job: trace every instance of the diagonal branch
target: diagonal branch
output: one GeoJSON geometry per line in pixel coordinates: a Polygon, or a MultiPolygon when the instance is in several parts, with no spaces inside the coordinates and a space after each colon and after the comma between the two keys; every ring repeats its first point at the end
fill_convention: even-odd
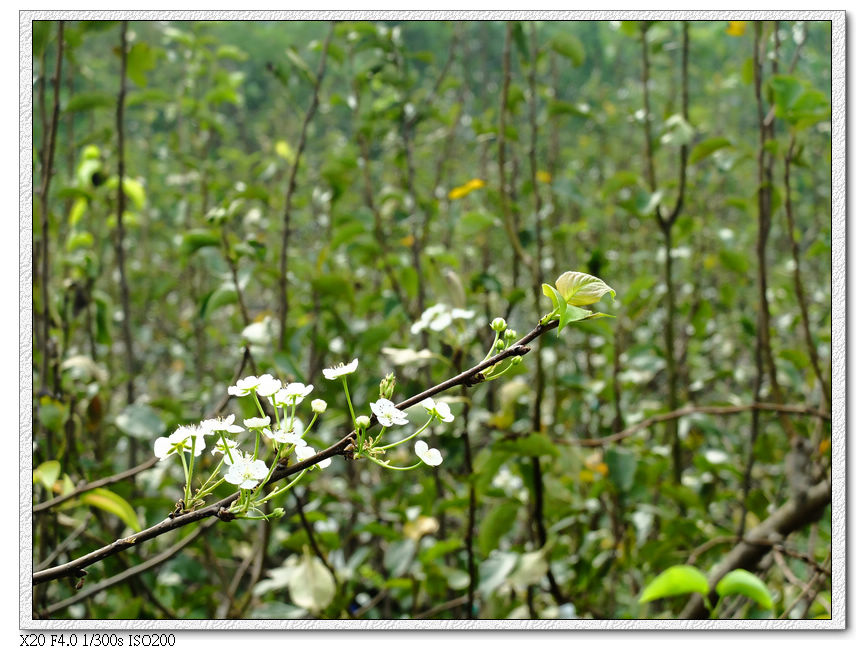
{"type": "MultiPolygon", "coordinates": [[[[80,577],[86,574],[85,568],[115,554],[171,531],[210,517],[216,517],[228,521],[235,517],[224,511],[240,496],[238,491],[207,507],[175,517],[169,517],[151,527],[127,537],[118,539],[103,547],[67,563],[33,573],[33,585],[70,576],[80,577]]],[[[498,354],[451,378],[398,404],[396,408],[405,409],[433,396],[459,385],[472,386],[483,382],[482,371],[508,358],[527,354],[530,350],[527,344],[558,325],[558,320],[553,320],[545,324],[540,324],[510,347],[498,354]]],[[[351,432],[329,447],[293,465],[277,469],[266,483],[272,484],[335,456],[349,454],[355,438],[355,433],[351,432]]]]}

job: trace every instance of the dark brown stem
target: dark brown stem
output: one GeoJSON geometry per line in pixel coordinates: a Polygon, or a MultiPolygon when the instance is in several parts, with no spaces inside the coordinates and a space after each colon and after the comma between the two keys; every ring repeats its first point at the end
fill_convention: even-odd
{"type": "MultiPolygon", "coordinates": [[[[476,512],[477,508],[475,484],[472,479],[473,469],[473,460],[468,428],[468,417],[469,409],[466,398],[466,404],[463,410],[462,419],[463,430],[462,435],[465,461],[464,470],[468,480],[469,491],[468,520],[464,540],[467,556],[467,565],[469,577],[469,583],[466,598],[466,619],[475,619],[474,610],[475,593],[477,582],[477,571],[474,553],[474,542],[476,522],[476,512]]],[[[462,393],[463,397],[467,397],[467,387],[463,387],[462,393]]]]}
{"type": "Polygon", "coordinates": [[[126,207],[126,197],[124,185],[125,175],[124,130],[124,117],[126,90],[127,48],[127,21],[121,21],[120,54],[121,59],[120,82],[117,103],[116,115],[118,170],[117,209],[117,229],[115,239],[115,248],[119,275],[122,311],[123,311],[122,328],[126,358],[127,379],[126,384],[126,396],[128,405],[134,403],[135,364],[132,339],[129,290],[126,271],[124,243],[125,237],[124,214],[126,207]]]}
{"type": "Polygon", "coordinates": [[[502,66],[503,72],[502,89],[499,113],[497,140],[499,187],[499,193],[505,229],[512,247],[515,259],[519,259],[526,267],[533,268],[532,260],[519,241],[516,222],[511,207],[511,201],[506,166],[506,119],[508,108],[508,99],[511,76],[510,56],[513,30],[513,24],[508,22],[506,26],[506,33],[503,51],[502,66]]]}
{"type": "Polygon", "coordinates": [[[290,236],[292,201],[297,185],[297,175],[301,160],[306,144],[308,128],[317,110],[319,103],[319,94],[326,67],[329,45],[333,34],[334,26],[332,22],[322,45],[322,49],[312,93],[311,101],[303,121],[295,156],[290,172],[288,187],[286,192],[280,254],[280,264],[278,313],[279,329],[278,350],[284,350],[286,345],[286,336],[288,309],[288,281],[287,277],[288,263],[288,248],[290,236]]]}
{"type": "Polygon", "coordinates": [[[801,278],[800,268],[799,245],[796,238],[790,182],[790,169],[795,146],[795,133],[790,137],[790,144],[784,160],[785,209],[787,229],[793,261],[793,274],[795,291],[800,309],[804,337],[812,367],[820,384],[825,404],[831,404],[830,388],[821,370],[818,356],[810,328],[808,304],[801,278]]]}
{"type": "MultiPolygon", "coordinates": [[[[57,50],[53,83],[53,104],[49,132],[43,158],[42,179],[39,195],[40,199],[40,222],[42,241],[40,261],[41,265],[40,273],[42,281],[42,363],[41,382],[43,387],[47,387],[53,354],[50,339],[50,267],[50,222],[48,197],[53,173],[59,117],[60,91],[64,46],[64,21],[59,21],[57,50]]],[[[45,116],[44,105],[44,80],[40,89],[43,101],[43,121],[45,116]]],[[[43,79],[46,74],[43,56],[43,79]]]]}

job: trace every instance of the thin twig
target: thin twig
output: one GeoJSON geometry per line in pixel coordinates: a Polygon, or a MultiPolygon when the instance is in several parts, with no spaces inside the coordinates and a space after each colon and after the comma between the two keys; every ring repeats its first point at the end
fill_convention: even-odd
{"type": "Polygon", "coordinates": [[[573,444],[584,447],[594,447],[603,446],[621,440],[655,424],[670,420],[675,420],[688,415],[702,413],[716,415],[730,415],[744,412],[763,411],[771,411],[815,417],[825,420],[831,420],[831,414],[816,410],[809,407],[769,403],[754,403],[740,406],[694,406],[684,407],[675,411],[652,416],[620,432],[600,438],[592,439],[581,439],[570,442],[564,441],[556,441],[562,444],[573,444]]]}
{"type": "Polygon", "coordinates": [[[286,342],[285,338],[287,326],[288,304],[288,281],[287,277],[288,255],[292,207],[292,201],[297,185],[297,175],[300,163],[306,144],[308,128],[319,106],[319,94],[326,67],[329,46],[334,30],[334,24],[330,23],[328,31],[322,45],[322,49],[312,93],[311,101],[303,121],[295,156],[290,172],[284,207],[280,257],[279,294],[278,311],[279,331],[278,350],[284,350],[286,342]]]}

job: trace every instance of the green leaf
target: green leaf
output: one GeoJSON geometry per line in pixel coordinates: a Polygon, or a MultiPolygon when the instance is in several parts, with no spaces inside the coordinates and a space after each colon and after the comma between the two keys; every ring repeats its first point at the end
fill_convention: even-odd
{"type": "Polygon", "coordinates": [[[116,516],[128,526],[138,533],[142,529],[134,509],[125,499],[105,488],[97,488],[82,495],[80,499],[82,503],[99,508],[116,516]]]}
{"type": "Polygon", "coordinates": [[[609,469],[609,478],[620,492],[626,493],[632,489],[637,466],[637,460],[634,454],[628,450],[614,447],[612,447],[605,452],[604,461],[607,465],[609,469]]]}
{"type": "Polygon", "coordinates": [[[760,578],[744,569],[736,569],[726,574],[718,583],[715,590],[720,598],[735,594],[742,595],[754,601],[763,608],[774,611],[774,604],[768,588],[760,578]]]}
{"type": "Polygon", "coordinates": [[[86,92],[73,95],[66,106],[65,111],[67,113],[83,112],[97,108],[110,108],[114,107],[116,101],[114,96],[108,93],[102,92],[86,92]]]}
{"type": "Polygon", "coordinates": [[[127,76],[135,82],[138,86],[143,87],[147,85],[147,79],[146,72],[156,67],[156,51],[145,42],[136,42],[129,50],[127,54],[127,76]]]}
{"type": "Polygon", "coordinates": [[[585,52],[581,41],[575,36],[567,32],[559,32],[552,38],[551,45],[553,51],[569,59],[574,67],[582,66],[585,58],[585,52]]]}
{"type": "Polygon", "coordinates": [[[201,302],[199,310],[199,319],[206,320],[219,308],[237,302],[237,292],[233,284],[225,283],[205,296],[201,302]]]}
{"type": "MultiPolygon", "coordinates": [[[[136,208],[140,210],[144,205],[146,201],[146,194],[143,186],[139,181],[125,176],[123,183],[124,193],[132,202],[136,208]]],[[[113,176],[106,182],[105,187],[110,190],[116,189],[118,185],[117,176],[113,176]]]]}
{"type": "Polygon", "coordinates": [[[479,549],[482,556],[487,556],[493,550],[497,548],[500,540],[513,526],[520,506],[511,500],[492,507],[481,523],[478,534],[479,549]]]}
{"type": "Polygon", "coordinates": [[[291,62],[298,70],[311,84],[315,84],[315,77],[308,65],[293,48],[286,49],[286,55],[291,62]]]}
{"type": "Polygon", "coordinates": [[[576,306],[590,305],[598,302],[606,293],[610,293],[614,299],[616,292],[600,279],[588,274],[580,272],[568,271],[559,276],[556,282],[556,288],[567,303],[576,306]]]}
{"type": "Polygon", "coordinates": [[[531,456],[529,457],[558,456],[560,452],[555,445],[546,435],[539,433],[532,433],[532,434],[511,439],[504,439],[496,441],[492,446],[492,451],[497,452],[507,452],[515,456],[520,457],[531,456]]]}
{"type": "Polygon", "coordinates": [[[703,160],[720,149],[732,146],[731,142],[727,138],[719,137],[715,137],[704,140],[696,145],[691,152],[689,159],[689,164],[695,164],[703,160]]]}
{"type": "Polygon", "coordinates": [[[115,419],[116,426],[125,434],[144,440],[151,440],[162,434],[165,430],[165,426],[159,415],[152,407],[142,404],[133,404],[127,406],[115,419]]]}
{"type": "Polygon", "coordinates": [[[54,485],[60,476],[61,468],[60,462],[56,460],[49,460],[39,465],[33,472],[33,483],[40,482],[50,493],[53,489],[54,485]]]}
{"type": "Polygon", "coordinates": [[[199,229],[194,229],[186,232],[183,236],[181,247],[181,253],[185,256],[189,256],[201,248],[210,247],[218,247],[221,242],[219,235],[212,231],[199,229]]]}
{"type": "Polygon", "coordinates": [[[646,603],[661,598],[690,593],[698,593],[704,596],[709,593],[709,585],[707,579],[700,571],[693,567],[685,565],[677,565],[666,570],[649,583],[640,597],[639,603],[646,603]]]}

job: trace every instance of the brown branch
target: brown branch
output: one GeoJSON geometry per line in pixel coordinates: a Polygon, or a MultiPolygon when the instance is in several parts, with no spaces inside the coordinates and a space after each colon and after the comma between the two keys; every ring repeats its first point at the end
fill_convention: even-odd
{"type": "MultiPolygon", "coordinates": [[[[684,407],[675,411],[652,416],[620,432],[600,438],[575,440],[569,443],[584,447],[598,447],[622,440],[638,432],[661,422],[678,419],[684,416],[699,413],[718,415],[730,415],[744,412],[767,411],[781,412],[797,415],[805,415],[831,421],[831,415],[808,407],[759,402],[740,406],[694,406],[684,407]]],[[[567,441],[556,441],[561,444],[567,441]]]]}
{"type": "Polygon", "coordinates": [[[435,606],[415,616],[414,619],[417,620],[429,618],[437,614],[452,608],[465,604],[468,600],[468,596],[464,595],[435,606]]]}
{"type": "MultiPolygon", "coordinates": [[[[42,364],[42,387],[47,386],[51,356],[49,352],[51,348],[49,341],[51,320],[49,304],[50,255],[49,242],[49,211],[48,196],[53,172],[59,116],[60,90],[64,44],[64,20],[58,23],[58,39],[57,52],[53,82],[53,102],[50,129],[46,146],[47,150],[43,155],[43,176],[39,194],[41,211],[40,220],[42,235],[41,266],[42,288],[42,342],[44,346],[42,364]]],[[[40,88],[42,98],[44,101],[44,80],[40,88]]],[[[43,80],[46,72],[43,66],[42,74],[43,80]]],[[[43,108],[43,121],[45,113],[43,108]]]]}
{"type": "Polygon", "coordinates": [[[312,92],[312,98],[302,124],[294,161],[290,172],[283,217],[283,228],[281,241],[280,262],[278,315],[279,325],[279,350],[285,349],[285,337],[287,325],[288,305],[288,284],[287,275],[288,253],[292,207],[292,199],[297,187],[297,175],[300,163],[306,144],[308,128],[317,110],[319,103],[319,93],[324,75],[329,46],[335,26],[331,22],[328,32],[323,42],[321,55],[312,92]]]}
{"type": "Polygon", "coordinates": [[[127,369],[126,394],[128,404],[134,403],[134,387],[135,363],[132,342],[129,288],[126,273],[125,252],[124,248],[125,230],[123,219],[126,206],[126,197],[124,185],[125,175],[124,132],[124,117],[126,90],[127,56],[127,21],[122,21],[121,25],[120,54],[121,58],[120,85],[117,102],[116,116],[118,169],[117,210],[117,229],[115,237],[115,247],[119,277],[122,312],[122,330],[124,342],[127,369]]]}
{"type": "Polygon", "coordinates": [[[214,524],[216,519],[207,522],[188,536],[159,554],[118,574],[104,580],[68,598],[53,604],[40,613],[47,616],[63,609],[134,577],[158,566],[171,558],[196,539],[214,524]]]}
{"type": "Polygon", "coordinates": [[[506,171],[506,116],[508,109],[508,99],[511,76],[510,56],[513,28],[513,24],[509,21],[506,26],[506,35],[503,51],[502,66],[503,72],[502,89],[499,113],[497,141],[497,151],[499,182],[499,192],[504,223],[507,235],[515,255],[529,268],[533,267],[533,262],[519,240],[516,223],[512,211],[506,171]]]}
{"type": "MultiPolygon", "coordinates": [[[[809,489],[802,497],[788,500],[771,515],[748,533],[717,566],[710,582],[712,591],[723,576],[735,569],[740,568],[753,571],[758,563],[773,547],[751,541],[784,537],[821,517],[824,510],[831,503],[831,481],[825,480],[809,489]]],[[[701,597],[697,595],[691,599],[678,618],[683,619],[705,618],[708,614],[701,597]]],[[[718,600],[713,590],[709,599],[718,600]]]]}
{"type": "MultiPolygon", "coordinates": [[[[209,517],[218,517],[229,521],[235,517],[225,511],[240,496],[238,491],[207,507],[175,517],[169,517],[149,528],[114,542],[65,564],[33,573],[33,585],[72,575],[81,576],[85,574],[84,568],[127,549],[171,531],[209,517]]],[[[509,348],[496,355],[453,377],[396,405],[400,409],[405,409],[457,385],[473,386],[484,381],[482,371],[510,357],[527,354],[530,350],[526,344],[558,325],[558,321],[554,320],[546,324],[540,324],[509,348]]],[[[300,462],[276,470],[268,481],[267,485],[277,482],[300,471],[314,466],[323,460],[348,453],[356,435],[351,432],[329,447],[300,462]]]]}
{"type": "Polygon", "coordinates": [[[800,309],[804,336],[811,364],[820,385],[825,403],[830,405],[831,401],[830,388],[821,370],[817,352],[810,329],[808,304],[801,277],[800,268],[799,246],[795,234],[792,197],[790,183],[790,172],[792,159],[795,147],[795,132],[790,139],[790,145],[784,159],[785,214],[790,245],[793,262],[793,275],[795,292],[800,309]]]}

